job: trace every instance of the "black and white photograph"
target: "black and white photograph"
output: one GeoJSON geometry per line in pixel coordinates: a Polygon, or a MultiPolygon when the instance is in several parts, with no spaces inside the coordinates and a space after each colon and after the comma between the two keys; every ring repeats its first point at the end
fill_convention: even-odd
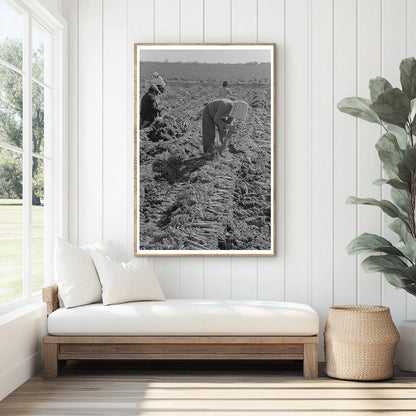
{"type": "Polygon", "coordinates": [[[212,255],[275,256],[275,105],[275,44],[209,45],[135,44],[135,255],[212,255]]]}

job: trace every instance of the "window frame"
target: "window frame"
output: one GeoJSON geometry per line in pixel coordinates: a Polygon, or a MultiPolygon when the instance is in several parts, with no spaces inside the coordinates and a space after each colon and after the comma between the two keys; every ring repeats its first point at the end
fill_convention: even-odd
{"type": "MultiPolygon", "coordinates": [[[[23,66],[19,71],[23,77],[23,144],[21,149],[3,142],[0,147],[21,153],[23,157],[23,257],[23,295],[17,299],[0,305],[0,315],[6,313],[33,302],[40,301],[40,290],[32,294],[32,157],[39,157],[50,162],[50,196],[48,216],[50,222],[44,224],[49,236],[44,241],[44,258],[50,259],[44,263],[44,286],[54,283],[53,268],[53,248],[56,237],[67,238],[68,232],[67,193],[68,186],[67,161],[67,58],[67,24],[65,19],[47,10],[36,0],[12,0],[17,7],[22,10],[24,15],[23,66]],[[32,151],[32,85],[33,81],[32,68],[32,25],[33,19],[51,34],[50,54],[51,64],[51,77],[49,85],[51,94],[50,105],[51,118],[50,135],[50,154],[42,156],[32,151]]],[[[13,66],[5,64],[14,70],[13,66]]]]}

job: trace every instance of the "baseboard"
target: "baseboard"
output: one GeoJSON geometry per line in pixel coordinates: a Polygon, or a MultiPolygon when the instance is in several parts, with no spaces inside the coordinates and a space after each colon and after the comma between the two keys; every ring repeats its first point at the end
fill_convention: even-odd
{"type": "Polygon", "coordinates": [[[42,355],[40,350],[30,356],[26,359],[15,366],[11,369],[4,372],[0,375],[0,401],[2,400],[15,390],[18,387],[30,378],[38,371],[40,370],[42,361],[42,355]]]}

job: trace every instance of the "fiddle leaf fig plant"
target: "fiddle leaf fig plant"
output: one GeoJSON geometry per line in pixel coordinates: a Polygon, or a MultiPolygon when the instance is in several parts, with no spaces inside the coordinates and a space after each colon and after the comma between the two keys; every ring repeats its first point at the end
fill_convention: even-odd
{"type": "Polygon", "coordinates": [[[393,87],[386,79],[379,77],[369,80],[370,98],[350,97],[341,100],[337,106],[340,111],[361,119],[378,124],[382,127],[383,133],[375,146],[383,167],[385,178],[378,179],[373,183],[378,186],[390,186],[391,200],[367,198],[349,197],[347,203],[373,206],[378,207],[390,218],[389,227],[398,237],[399,243],[393,244],[385,238],[374,234],[365,233],[352,240],[347,247],[348,254],[373,253],[362,262],[363,269],[368,272],[381,272],[389,283],[416,296],[416,222],[415,218],[416,198],[416,147],[415,143],[416,131],[416,59],[412,57],[403,60],[400,64],[400,77],[401,89],[393,87]]]}

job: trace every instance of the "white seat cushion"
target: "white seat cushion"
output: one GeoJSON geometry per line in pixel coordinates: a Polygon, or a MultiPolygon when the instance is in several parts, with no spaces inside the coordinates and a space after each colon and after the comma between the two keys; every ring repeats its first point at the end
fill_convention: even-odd
{"type": "Polygon", "coordinates": [[[106,306],[102,304],[92,304],[69,309],[62,308],[55,311],[48,317],[48,332],[52,335],[104,335],[122,336],[126,335],[135,336],[147,335],[160,336],[204,336],[213,335],[258,336],[269,335],[306,336],[319,334],[319,321],[318,314],[309,306],[301,304],[284,302],[262,301],[214,300],[180,300],[170,299],[162,302],[154,301],[136,302],[106,306]]]}

